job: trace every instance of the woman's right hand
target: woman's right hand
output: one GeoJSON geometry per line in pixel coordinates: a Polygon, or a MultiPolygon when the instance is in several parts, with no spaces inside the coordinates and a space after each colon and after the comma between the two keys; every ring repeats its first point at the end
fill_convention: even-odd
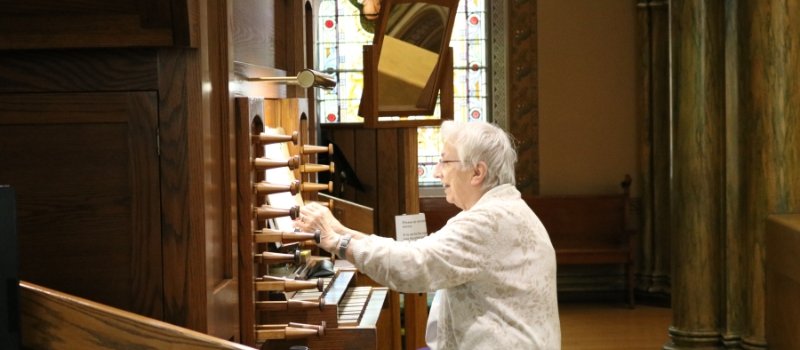
{"type": "Polygon", "coordinates": [[[316,202],[312,202],[300,208],[300,214],[294,222],[295,227],[305,232],[311,232],[320,231],[320,240],[319,247],[329,252],[335,253],[336,248],[340,235],[338,232],[342,232],[344,227],[333,215],[329,209],[316,202]]]}

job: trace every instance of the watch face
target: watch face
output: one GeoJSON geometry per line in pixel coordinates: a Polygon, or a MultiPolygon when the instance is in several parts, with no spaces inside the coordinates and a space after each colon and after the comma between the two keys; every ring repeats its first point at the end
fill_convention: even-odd
{"type": "Polygon", "coordinates": [[[353,236],[347,235],[341,238],[339,242],[338,251],[337,249],[337,254],[340,258],[345,259],[346,257],[346,250],[349,244],[349,242],[352,237],[353,236]]]}

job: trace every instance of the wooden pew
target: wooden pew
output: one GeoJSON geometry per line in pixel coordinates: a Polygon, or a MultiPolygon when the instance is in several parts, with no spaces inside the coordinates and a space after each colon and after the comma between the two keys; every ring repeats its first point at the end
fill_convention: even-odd
{"type": "Polygon", "coordinates": [[[630,179],[626,178],[622,185],[625,193],[604,195],[545,196],[523,197],[542,222],[547,230],[556,252],[556,257],[558,265],[578,265],[619,264],[624,266],[626,275],[626,287],[628,303],[631,308],[635,307],[633,274],[634,266],[634,230],[629,229],[628,221],[630,179]]]}
{"type": "Polygon", "coordinates": [[[77,297],[23,281],[20,285],[21,338],[23,347],[29,349],[129,349],[133,348],[150,349],[207,349],[256,350],[253,348],[157,320],[77,297]]]}

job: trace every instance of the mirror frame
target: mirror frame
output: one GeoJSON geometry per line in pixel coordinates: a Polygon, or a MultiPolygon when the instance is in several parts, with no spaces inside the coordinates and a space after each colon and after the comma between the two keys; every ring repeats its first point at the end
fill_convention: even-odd
{"type": "Polygon", "coordinates": [[[444,120],[453,118],[453,99],[452,50],[449,46],[453,28],[459,0],[382,0],[380,12],[372,45],[364,46],[364,87],[359,108],[359,115],[364,118],[365,125],[369,127],[390,126],[415,126],[438,125],[444,120]],[[449,12],[438,59],[419,100],[428,101],[423,105],[412,105],[392,106],[392,108],[382,108],[378,96],[378,64],[383,43],[388,24],[389,14],[395,5],[423,2],[447,8],[449,12]],[[408,119],[403,117],[414,116],[427,116],[432,115],[436,106],[436,98],[441,90],[441,119],[408,119]],[[401,117],[400,119],[385,120],[381,117],[401,117]]]}

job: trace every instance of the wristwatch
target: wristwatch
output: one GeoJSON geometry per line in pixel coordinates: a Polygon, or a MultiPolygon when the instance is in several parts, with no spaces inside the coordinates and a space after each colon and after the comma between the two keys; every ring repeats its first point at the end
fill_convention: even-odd
{"type": "Polygon", "coordinates": [[[339,240],[337,246],[337,256],[341,259],[346,259],[346,251],[350,241],[353,237],[350,235],[343,235],[339,240]]]}

